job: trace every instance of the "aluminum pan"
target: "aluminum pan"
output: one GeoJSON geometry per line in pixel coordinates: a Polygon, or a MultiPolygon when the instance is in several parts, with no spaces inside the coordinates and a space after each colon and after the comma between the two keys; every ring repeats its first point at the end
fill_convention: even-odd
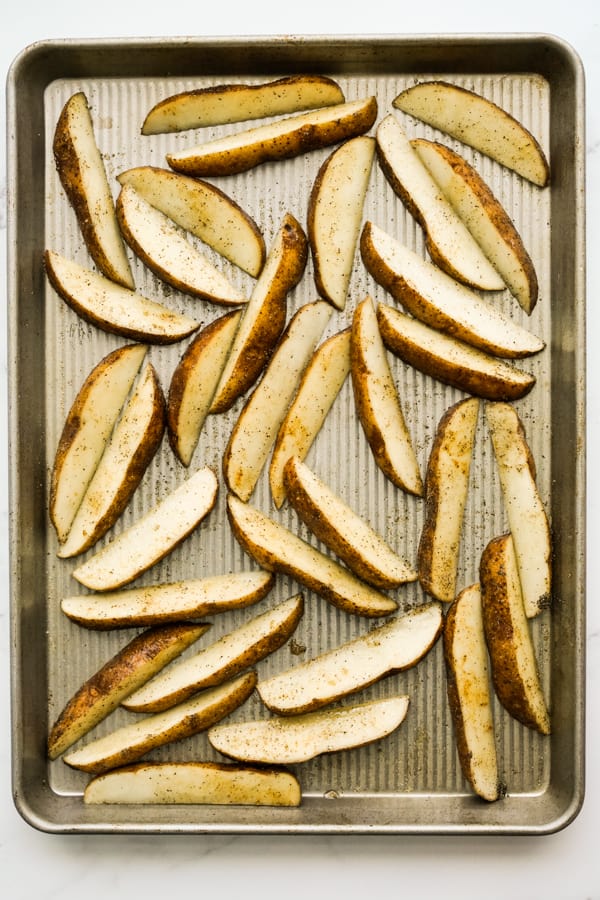
{"type": "MultiPolygon", "coordinates": [[[[16,806],[30,824],[47,831],[358,833],[546,833],[564,827],[579,811],[584,792],[585,472],[584,73],[574,51],[551,35],[500,35],[330,36],[43,42],[26,49],[13,65],[8,79],[10,428],[13,781],[16,806]],[[140,117],[156,96],[187,86],[315,70],[339,79],[349,95],[376,90],[382,111],[414,77],[441,76],[482,89],[510,107],[541,139],[551,158],[552,186],[543,194],[519,187],[486,161],[483,170],[520,228],[538,269],[543,296],[529,325],[548,340],[548,351],[537,365],[538,387],[520,406],[538,463],[540,484],[552,521],[555,543],[555,599],[553,611],[533,624],[545,687],[552,700],[554,734],[547,740],[525,733],[496,708],[500,756],[510,795],[496,804],[483,804],[471,795],[460,774],[446,702],[440,644],[418,668],[372,689],[371,694],[405,688],[413,697],[410,716],[394,742],[315,761],[298,770],[306,793],[300,810],[193,807],[86,808],[80,799],[85,778],[45,759],[44,746],[49,722],[78,684],[127,638],[123,635],[94,635],[63,621],[57,609],[62,594],[74,591],[68,565],[58,566],[46,508],[48,475],[62,419],[84,375],[117,341],[76,321],[46,286],[40,262],[43,249],[50,244],[68,254],[81,252],[78,234],[50,163],[49,142],[60,103],[76,88],[90,92],[108,165],[115,172],[138,160],[140,117]]],[[[362,510],[399,548],[413,554],[421,515],[382,484],[353,420],[349,395],[344,395],[310,459],[341,490],[355,494],[362,510]],[[404,517],[409,525],[399,534],[396,522],[404,517]]],[[[225,187],[255,214],[269,239],[290,199],[301,222],[309,186],[323,153],[253,173],[252,180],[231,180],[225,187]]],[[[464,582],[476,577],[478,554],[484,541],[504,525],[489,455],[483,449],[477,456],[461,568],[464,582]]],[[[443,410],[461,394],[415,377],[394,362],[424,465],[434,428],[443,410]]],[[[223,538],[221,506],[198,543],[175,555],[148,582],[189,572],[190,549],[220,568],[245,562],[233,544],[223,538]]],[[[297,639],[311,651],[355,633],[360,624],[337,615],[313,597],[297,639]]],[[[400,235],[421,248],[418,231],[375,173],[367,215],[392,217],[400,235]]],[[[164,449],[151,476],[167,487],[181,475],[164,449]]],[[[169,752],[170,759],[210,753],[202,736],[169,752]]],[[[151,349],[165,387],[177,352],[151,349]]],[[[353,293],[382,295],[357,264],[353,293]]],[[[296,305],[315,296],[309,271],[290,302],[296,305]]],[[[156,283],[138,266],[137,286],[155,291],[156,283]]],[[[225,420],[210,433],[218,448],[231,424],[225,420]]],[[[288,654],[264,662],[265,673],[290,662],[288,654]]],[[[131,516],[150,502],[150,489],[140,491],[131,516]]],[[[214,621],[213,635],[235,624],[235,616],[214,621]]],[[[271,602],[297,587],[281,579],[271,602]]],[[[258,486],[256,503],[269,502],[264,484],[258,486]]],[[[203,461],[212,453],[208,438],[198,451],[203,461]]],[[[419,600],[409,589],[401,597],[406,606],[419,600]]],[[[165,146],[156,139],[157,160],[165,146]]]]}

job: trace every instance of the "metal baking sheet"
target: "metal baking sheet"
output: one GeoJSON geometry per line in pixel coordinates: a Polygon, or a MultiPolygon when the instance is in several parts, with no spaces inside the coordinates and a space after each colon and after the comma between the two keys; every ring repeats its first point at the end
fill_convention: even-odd
{"type": "MultiPolygon", "coordinates": [[[[42,42],[22,51],[8,78],[11,571],[13,779],[16,806],[31,825],[51,832],[508,833],[548,833],[566,826],[579,811],[584,793],[585,471],[584,74],[571,47],[551,35],[474,35],[241,37],[42,42]],[[46,284],[41,255],[47,246],[86,263],[87,256],[72,212],[60,187],[51,154],[52,133],[61,107],[73,91],[85,90],[112,185],[119,171],[139,163],[163,164],[166,149],[184,146],[199,135],[140,136],[144,113],[160,98],[180,90],[234,81],[257,81],[300,72],[328,74],[338,80],[349,99],[374,92],[382,118],[399,91],[419,79],[441,77],[483,93],[513,113],[537,136],[550,158],[552,180],[544,191],[527,184],[490,161],[454,145],[477,165],[516,223],[537,268],[541,299],[529,320],[506,293],[497,302],[547,341],[546,351],[526,364],[538,376],[535,390],[518,404],[538,467],[538,482],[553,528],[555,588],[552,607],[531,623],[544,686],[551,703],[553,734],[543,738],[513,721],[497,703],[494,707],[500,770],[507,794],[495,804],[476,799],[461,775],[448,708],[441,641],[417,667],[363,691],[364,698],[407,692],[412,699],[408,719],[394,735],[369,747],[318,758],[295,768],[304,792],[299,809],[198,806],[84,806],[81,793],[88,777],[46,757],[45,742],[50,724],[76,688],[133,635],[131,630],[97,634],[68,622],[59,611],[61,597],[79,591],[71,575],[75,561],[59,561],[47,511],[49,475],[64,417],[87,372],[109,351],[124,341],[83,323],[46,284]]],[[[414,560],[424,505],[391,487],[376,467],[354,414],[351,387],[346,383],[307,461],[402,553],[414,560]]],[[[308,192],[318,168],[329,151],[323,150],[216,182],[253,215],[270,243],[286,210],[305,223],[308,192]]],[[[488,437],[480,421],[460,558],[459,587],[477,580],[479,556],[487,541],[507,527],[488,437]]],[[[217,507],[199,530],[140,582],[149,584],[252,566],[227,530],[222,483],[217,507]]],[[[306,591],[306,613],[292,641],[257,667],[260,676],[291,665],[297,653],[307,657],[369,628],[371,623],[339,612],[306,591]]],[[[423,472],[439,417],[462,394],[416,373],[389,356],[423,472]]],[[[364,213],[424,254],[423,236],[374,165],[364,213]]],[[[185,476],[165,440],[114,534],[185,476]]],[[[137,289],[210,322],[221,310],[166,289],[132,256],[137,289]]],[[[240,403],[229,414],[209,418],[192,465],[212,464],[220,474],[220,456],[240,403]]],[[[384,302],[389,299],[363,269],[357,256],[347,309],[333,316],[327,334],[347,324],[355,303],[367,293],[384,302]]],[[[152,754],[155,759],[216,759],[203,734],[152,754]]],[[[166,390],[185,343],[149,351],[166,390]]],[[[317,297],[310,262],[304,278],[289,298],[289,310],[317,297]]],[[[256,612],[299,590],[293,581],[281,577],[256,612]]],[[[234,627],[253,610],[213,617],[211,639],[234,627]]],[[[423,601],[421,590],[413,584],[396,592],[402,610],[423,601]]],[[[251,502],[272,512],[267,483],[262,477],[251,502]]],[[[403,121],[410,136],[439,136],[408,116],[403,121]]],[[[95,730],[99,735],[127,719],[120,709],[95,730]]],[[[256,696],[234,716],[263,715],[256,696]]],[[[228,273],[247,291],[252,280],[232,269],[228,273]]],[[[294,517],[285,507],[278,516],[292,526],[294,517]]]]}

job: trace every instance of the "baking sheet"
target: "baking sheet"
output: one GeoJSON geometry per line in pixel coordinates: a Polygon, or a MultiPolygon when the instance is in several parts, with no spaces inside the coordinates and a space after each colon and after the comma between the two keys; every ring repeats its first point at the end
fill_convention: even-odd
{"type": "MultiPolygon", "coordinates": [[[[9,281],[11,505],[11,619],[13,638],[13,783],[17,808],[32,825],[52,831],[262,832],[543,833],[563,827],[575,815],[583,799],[584,569],[584,299],[583,73],[574,52],[557,38],[540,35],[258,38],[49,42],[26,49],[9,75],[9,281]],[[200,134],[140,136],[142,118],[156,100],[180,90],[242,80],[257,81],[297,72],[317,72],[335,77],[349,99],[375,93],[380,118],[392,109],[392,98],[416,80],[439,76],[484,94],[517,116],[538,138],[551,159],[552,183],[543,192],[458,144],[453,146],[474,162],[513,218],[536,265],[542,299],[529,319],[506,293],[498,298],[501,307],[548,342],[546,351],[525,364],[538,378],[533,392],[517,404],[538,466],[538,484],[554,529],[554,606],[531,624],[544,687],[552,707],[553,735],[545,739],[514,722],[495,704],[499,762],[507,796],[490,805],[473,796],[460,771],[447,702],[441,641],[416,668],[360,692],[366,698],[407,692],[412,699],[408,719],[393,736],[366,748],[323,757],[295,768],[304,792],[300,809],[203,807],[85,807],[80,797],[88,777],[44,756],[47,729],[77,687],[135,633],[131,630],[99,634],[68,623],[58,608],[63,596],[81,591],[70,575],[77,562],[56,559],[57,542],[47,518],[48,478],[64,418],[86,374],[107,352],[125,342],[83,323],[46,284],[40,259],[46,246],[88,264],[73,212],[64,198],[51,156],[52,133],[63,103],[77,89],[87,94],[110,179],[133,164],[163,165],[166,149],[186,146],[200,134]]],[[[308,463],[404,555],[414,560],[424,505],[392,488],[375,465],[354,413],[350,382],[346,383],[309,455],[308,463]]],[[[287,210],[305,224],[308,193],[328,149],[215,182],[252,214],[270,244],[287,210]]],[[[479,554],[489,539],[507,528],[489,441],[480,418],[460,559],[459,587],[477,580],[479,554]]],[[[148,584],[254,567],[234,541],[226,525],[223,483],[216,508],[196,534],[138,582],[148,584]]],[[[342,614],[306,590],[306,613],[291,642],[257,667],[260,678],[362,632],[373,623],[342,614]]],[[[423,376],[389,356],[423,472],[436,426],[446,408],[464,395],[423,376]]],[[[423,235],[374,165],[364,214],[424,254],[423,235]]],[[[130,506],[106,541],[186,476],[165,440],[130,506]]],[[[138,290],[209,322],[223,311],[166,288],[130,254],[138,290]]],[[[210,464],[220,473],[220,458],[240,403],[227,415],[209,417],[191,466],[210,464]]],[[[368,293],[384,303],[390,300],[366,273],[357,255],[348,306],[334,315],[326,334],[347,325],[356,302],[368,293]]],[[[273,591],[257,608],[213,617],[210,641],[300,588],[280,576],[273,591]]],[[[218,759],[203,734],[150,755],[155,759],[218,759]]],[[[165,389],[186,342],[149,351],[165,389]]],[[[288,508],[275,515],[264,472],[251,502],[298,529],[288,508]]],[[[289,311],[316,297],[311,263],[289,300],[289,311]]],[[[421,589],[411,584],[396,592],[402,610],[423,601],[421,589]]],[[[431,129],[398,113],[410,136],[440,137],[431,129]]],[[[120,709],[96,729],[97,736],[129,719],[120,709]]],[[[264,714],[255,697],[234,715],[241,718],[264,714]]],[[[225,264],[231,279],[249,292],[253,280],[225,264]]]]}

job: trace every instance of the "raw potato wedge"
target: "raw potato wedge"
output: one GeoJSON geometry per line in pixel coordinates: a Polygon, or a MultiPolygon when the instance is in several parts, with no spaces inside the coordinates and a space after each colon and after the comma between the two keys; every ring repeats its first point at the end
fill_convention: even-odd
{"type": "Polygon", "coordinates": [[[104,451],[110,435],[146,355],[147,348],[139,343],[118,348],[103,358],[85,379],[67,415],[57,447],[52,471],[49,502],[50,519],[61,542],[65,540],[83,496],[104,451]]]}
{"type": "Polygon", "coordinates": [[[193,90],[183,91],[160,100],[147,114],[142,126],[142,135],[177,132],[202,127],[213,126],[294,113],[303,110],[324,107],[344,102],[344,94],[336,82],[324,76],[314,75],[295,75],[255,84],[242,83],[217,85],[193,90]]]}
{"type": "Polygon", "coordinates": [[[313,260],[315,282],[319,294],[339,309],[344,309],[346,302],[361,226],[365,196],[367,191],[375,149],[375,138],[363,135],[344,142],[323,163],[314,182],[309,201],[307,224],[307,232],[313,260]]]}
{"type": "Polygon", "coordinates": [[[432,602],[415,608],[376,628],[371,631],[268,679],[258,682],[258,691],[262,700],[270,710],[281,715],[297,715],[316,710],[326,705],[363,689],[386,676],[414,666],[427,654],[442,632],[443,619],[440,603],[432,602]]]}
{"type": "Polygon", "coordinates": [[[171,667],[127,697],[123,704],[127,709],[137,712],[160,712],[185,700],[197,691],[220,684],[279,649],[289,638],[296,628],[304,612],[304,599],[300,593],[249,620],[236,629],[228,633],[196,654],[171,667]]]}
{"type": "Polygon", "coordinates": [[[243,407],[230,435],[223,457],[223,472],[225,481],[229,489],[244,501],[250,498],[275,441],[279,429],[302,374],[331,316],[332,308],[326,301],[319,301],[302,305],[291,319],[268,364],[263,376],[243,407]]]}
{"type": "Polygon", "coordinates": [[[71,96],[64,106],[57,123],[53,140],[53,153],[59,177],[69,200],[75,212],[84,241],[91,256],[98,268],[106,277],[127,288],[134,289],[134,283],[124,243],[117,222],[114,204],[102,156],[96,142],[93,124],[87,98],[83,92],[77,92],[71,96]]]}
{"type": "Polygon", "coordinates": [[[500,795],[498,768],[490,688],[488,655],[483,626],[481,593],[479,584],[475,584],[462,590],[448,610],[443,631],[444,653],[447,677],[447,689],[449,704],[454,724],[457,749],[463,774],[477,795],[490,802],[497,800],[500,795]]]}
{"type": "Polygon", "coordinates": [[[177,623],[149,629],[137,635],[82,685],[67,703],[51,729],[48,740],[48,754],[51,760],[58,758],[72,745],[115,710],[126,696],[134,691],[202,636],[210,626],[203,623],[177,623]]]}
{"type": "Polygon", "coordinates": [[[280,572],[290,576],[309,589],[314,591],[333,605],[349,613],[371,617],[390,615],[398,609],[396,601],[360,580],[345,568],[282,525],[260,511],[230,494],[227,500],[227,511],[234,536],[244,550],[261,566],[269,571],[280,572]]]}
{"type": "Polygon", "coordinates": [[[492,291],[502,290],[505,286],[500,274],[489,261],[474,237],[448,201],[413,147],[404,130],[394,115],[388,114],[377,127],[377,151],[379,163],[390,185],[411,214],[423,229],[427,249],[432,261],[451,277],[476,289],[492,291]]]}
{"type": "Polygon", "coordinates": [[[376,311],[372,298],[368,295],[355,309],[352,322],[350,355],[351,361],[351,376],[357,414],[377,464],[392,483],[409,493],[422,496],[423,487],[419,466],[386,355],[386,351],[379,329],[376,311]]]}
{"type": "Polygon", "coordinates": [[[377,102],[374,96],[295,115],[226,136],[214,139],[203,144],[174,153],[167,154],[167,162],[173,170],[197,177],[225,176],[244,172],[266,162],[287,159],[338,143],[366,132],[372,127],[377,115],[377,102]]]}
{"type": "Polygon", "coordinates": [[[45,251],[45,268],[50,284],[65,303],[83,319],[101,330],[130,339],[156,344],[168,344],[179,341],[191,334],[199,328],[199,322],[169,309],[163,305],[117,284],[109,279],[70,260],[53,251],[45,251]]]}
{"type": "Polygon", "coordinates": [[[213,726],[208,732],[208,738],[213,747],[225,756],[244,762],[272,765],[285,765],[301,763],[320,755],[363,746],[388,736],[402,723],[408,710],[409,700],[405,695],[388,699],[371,701],[351,706],[321,710],[299,716],[275,717],[270,719],[213,726]]]}
{"type": "Polygon", "coordinates": [[[480,567],[484,628],[491,662],[492,678],[497,696],[507,711],[521,723],[546,735],[551,733],[551,723],[541,684],[537,661],[525,611],[514,544],[511,534],[506,534],[492,540],[486,547],[482,555],[480,567]]]}
{"type": "Polygon", "coordinates": [[[74,578],[89,589],[99,591],[115,590],[132,581],[161,560],[185,539],[211,511],[215,503],[218,489],[218,481],[211,467],[204,467],[194,473],[116,537],[77,567],[72,573],[74,578]]]}
{"type": "Polygon", "coordinates": [[[381,285],[411,314],[428,325],[493,355],[510,358],[520,358],[541,352],[545,345],[543,341],[502,313],[500,309],[474,291],[452,278],[435,265],[403,245],[371,222],[366,222],[361,237],[361,254],[366,267],[376,281],[381,285]]]}
{"type": "Polygon", "coordinates": [[[464,514],[468,490],[470,468],[475,444],[475,437],[480,403],[477,398],[469,398],[452,405],[442,417],[437,428],[429,458],[425,481],[425,519],[419,543],[417,562],[420,583],[424,591],[443,602],[451,602],[455,599],[458,561],[464,514]]]}
{"type": "Polygon", "coordinates": [[[358,577],[379,588],[390,589],[417,579],[417,572],[390,547],[378,533],[347,504],[339,497],[303,462],[296,457],[290,457],[284,468],[284,485],[288,500],[299,516],[316,537],[329,547],[358,577]]]}
{"type": "Polygon", "coordinates": [[[509,404],[486,404],[486,417],[490,432],[499,474],[503,498],[516,555],[526,613],[528,617],[534,617],[551,603],[552,571],[552,542],[549,521],[536,484],[535,466],[522,423],[516,410],[509,404]]]}
{"type": "Polygon", "coordinates": [[[207,416],[220,378],[232,346],[241,318],[241,310],[234,310],[213,321],[199,332],[187,347],[172,375],[167,400],[167,426],[169,441],[174,452],[185,467],[189,466],[207,416]]]}
{"type": "Polygon", "coordinates": [[[318,347],[304,372],[295,396],[278,431],[269,468],[269,481],[273,500],[277,508],[281,507],[285,499],[285,487],[282,474],[286,462],[292,455],[304,460],[321,428],[350,371],[350,329],[346,329],[331,336],[318,347]]]}
{"type": "Polygon", "coordinates": [[[91,780],[85,789],[83,799],[86,804],[202,804],[264,806],[299,806],[301,802],[301,789],[296,777],[289,771],[208,762],[181,762],[177,763],[139,763],[100,775],[91,780]]]}
{"type": "Polygon", "coordinates": [[[243,310],[243,316],[215,393],[210,412],[217,413],[227,411],[255,382],[263,370],[285,326],[287,307],[287,295],[299,282],[304,272],[308,255],[308,244],[306,236],[299,222],[288,212],[284,217],[248,303],[243,310]]]}
{"type": "Polygon", "coordinates": [[[131,499],[161,443],[165,428],[166,417],[164,396],[154,367],[147,363],[138,383],[112,433],[77,511],[65,542],[60,546],[57,555],[61,558],[73,557],[92,547],[115,523],[131,499]]]}
{"type": "Polygon", "coordinates": [[[548,161],[538,141],[525,127],[506,111],[490,100],[468,89],[443,81],[437,80],[417,84],[400,93],[392,102],[395,107],[476,149],[542,188],[548,183],[550,174],[548,161]]]}
{"type": "Polygon", "coordinates": [[[121,186],[130,185],[154,207],[162,212],[186,231],[194,235],[251,276],[257,277],[261,270],[266,256],[265,242],[258,225],[235,201],[219,188],[213,184],[176,173],[168,169],[150,166],[140,166],[122,172],[116,177],[121,186]]]}
{"type": "Polygon", "coordinates": [[[205,691],[196,697],[167,711],[139,719],[64,755],[63,761],[73,768],[96,774],[133,763],[152,750],[172,742],[181,740],[205,730],[224,718],[246,701],[255,688],[257,680],[256,673],[250,672],[210,690],[205,691]]]}
{"type": "Polygon", "coordinates": [[[62,600],[61,609],[66,616],[80,625],[101,630],[128,627],[139,627],[193,619],[254,605],[268,594],[274,583],[274,573],[258,570],[245,572],[236,572],[165,584],[134,588],[94,595],[73,595],[62,600]]]}
{"type": "Polygon", "coordinates": [[[514,224],[504,208],[475,168],[457,153],[439,142],[418,139],[410,142],[448,201],[464,223],[499,273],[510,291],[528,315],[532,313],[538,298],[538,281],[534,265],[514,224]]]}
{"type": "Polygon", "coordinates": [[[117,218],[124,238],[138,258],[162,280],[177,290],[214,303],[229,306],[239,305],[248,301],[245,295],[199,250],[195,247],[183,230],[167,216],[152,205],[129,184],[121,188],[116,204],[117,218]]]}
{"type": "Polygon", "coordinates": [[[511,364],[483,352],[455,338],[440,332],[390,306],[380,304],[377,311],[379,326],[385,346],[404,361],[424,373],[446,384],[482,398],[507,401],[519,399],[531,391],[536,381],[535,376],[511,364]]]}

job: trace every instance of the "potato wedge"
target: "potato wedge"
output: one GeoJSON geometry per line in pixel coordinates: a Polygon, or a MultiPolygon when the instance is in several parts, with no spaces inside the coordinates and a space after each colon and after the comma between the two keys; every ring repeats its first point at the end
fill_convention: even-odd
{"type": "Polygon", "coordinates": [[[257,684],[256,672],[249,672],[214,688],[205,691],[190,700],[164,712],[139,719],[66,754],[62,760],[72,768],[96,774],[133,763],[152,750],[172,742],[184,739],[207,729],[224,718],[248,699],[257,684]]]}
{"type": "Polygon", "coordinates": [[[530,315],[538,300],[538,281],[534,265],[513,222],[500,202],[475,168],[456,152],[439,142],[418,139],[410,142],[441,190],[444,196],[465,224],[522,308],[530,315]]]}
{"type": "Polygon", "coordinates": [[[476,149],[541,187],[546,186],[550,177],[549,165],[545,154],[538,141],[525,127],[506,111],[493,102],[471,90],[440,80],[417,83],[402,92],[393,101],[394,107],[417,118],[476,149]]]}
{"type": "Polygon", "coordinates": [[[367,132],[374,123],[377,113],[377,100],[372,96],[353,101],[298,114],[233,134],[211,140],[199,145],[174,153],[167,154],[167,163],[173,170],[197,177],[223,176],[247,171],[266,162],[292,158],[308,152],[335,144],[367,132]]]}
{"type": "Polygon", "coordinates": [[[550,605],[552,585],[552,542],[550,524],[536,484],[535,467],[522,423],[515,408],[509,404],[486,404],[486,417],[492,440],[507,517],[514,544],[526,613],[527,617],[533,617],[550,605]]]}
{"type": "Polygon", "coordinates": [[[45,268],[50,284],[65,303],[82,318],[97,328],[126,338],[154,344],[169,344],[184,339],[199,328],[199,322],[169,309],[160,303],[149,299],[106,278],[51,250],[45,252],[45,268]]]}
{"type": "Polygon", "coordinates": [[[261,566],[267,570],[287,574],[309,589],[314,591],[333,605],[349,613],[371,617],[390,615],[396,611],[398,606],[395,600],[363,582],[334,560],[324,554],[290,530],[255,508],[231,494],[227,497],[227,511],[234,536],[244,550],[261,566]]]}
{"type": "Polygon", "coordinates": [[[502,277],[487,258],[480,246],[441,190],[413,147],[403,128],[394,115],[389,113],[379,124],[376,135],[378,160],[383,172],[394,191],[424,231],[426,247],[432,261],[449,276],[473,288],[490,291],[502,290],[505,286],[502,277]]]}
{"type": "Polygon", "coordinates": [[[489,355],[453,337],[442,333],[390,306],[379,304],[377,312],[380,330],[385,346],[400,358],[420,371],[442,382],[479,397],[494,400],[516,400],[526,395],[536,383],[535,376],[505,361],[489,355]]]}
{"type": "Polygon", "coordinates": [[[57,447],[52,470],[49,501],[49,515],[60,542],[65,540],[83,496],[104,451],[110,435],[147,353],[147,346],[135,344],[117,348],[102,359],[87,376],[68,412],[57,447]]]}
{"type": "Polygon", "coordinates": [[[182,702],[199,690],[218,685],[259,661],[282,646],[295,630],[304,612],[304,598],[299,594],[287,599],[276,606],[254,617],[194,655],[171,667],[128,696],[123,704],[127,709],[137,712],[160,712],[182,702]]]}
{"type": "Polygon", "coordinates": [[[296,394],[290,405],[277,434],[269,468],[269,481],[273,500],[277,508],[281,507],[285,498],[285,487],[283,481],[283,471],[286,461],[292,456],[304,459],[310,448],[350,371],[350,329],[345,329],[329,337],[317,348],[303,374],[296,394]]]}
{"type": "Polygon", "coordinates": [[[443,415],[438,425],[429,457],[425,481],[425,519],[418,548],[417,563],[420,583],[424,591],[444,602],[451,602],[455,599],[458,561],[464,514],[480,404],[478,398],[468,398],[453,405],[443,415]]]}
{"type": "Polygon", "coordinates": [[[223,475],[228,488],[244,501],[250,498],[276,438],[279,429],[303,372],[331,316],[332,308],[326,301],[317,301],[300,307],[290,321],[271,358],[259,383],[244,405],[231,432],[223,457],[223,475]]]}
{"type": "Polygon", "coordinates": [[[201,804],[267,806],[299,806],[301,802],[301,789],[296,777],[288,771],[209,762],[181,762],[177,763],[141,763],[115,770],[93,778],[85,788],[83,798],[85,804],[201,804]]]}
{"type": "Polygon", "coordinates": [[[409,700],[405,695],[388,699],[365,702],[351,706],[321,710],[299,716],[275,717],[266,720],[250,721],[214,726],[208,731],[208,738],[213,747],[225,756],[241,761],[270,765],[284,765],[301,763],[320,755],[363,746],[388,736],[402,723],[408,710],[409,700]]]}
{"type": "Polygon", "coordinates": [[[497,696],[507,711],[521,723],[546,735],[551,733],[551,722],[540,679],[537,661],[525,609],[515,548],[512,535],[506,534],[492,540],[486,547],[482,555],[480,569],[484,628],[491,662],[492,677],[497,696]]]}
{"type": "Polygon", "coordinates": [[[210,626],[203,623],[175,623],[146,630],[131,640],[80,687],[67,703],[50,730],[47,748],[50,759],[56,759],[119,706],[122,700],[201,637],[210,626]]]}
{"type": "Polygon", "coordinates": [[[379,588],[390,589],[405,583],[417,580],[417,572],[407,561],[398,555],[382,537],[303,462],[296,457],[290,457],[284,468],[284,484],[287,498],[299,517],[317,538],[332,550],[358,577],[379,588]]]}
{"type": "Polygon", "coordinates": [[[463,589],[449,608],[444,625],[444,654],[447,676],[447,689],[450,708],[453,720],[458,754],[463,774],[477,795],[490,802],[497,800],[500,795],[499,778],[489,676],[488,654],[483,627],[481,593],[479,583],[463,589]]]}
{"type": "Polygon", "coordinates": [[[443,621],[441,605],[434,601],[413,609],[362,635],[267,679],[258,681],[258,692],[262,700],[270,710],[281,715],[297,715],[315,710],[363,689],[386,676],[415,666],[429,651],[441,634],[443,621]]]}
{"type": "Polygon", "coordinates": [[[300,280],[304,272],[308,254],[308,243],[305,233],[295,217],[288,212],[284,217],[268,254],[267,260],[255,285],[249,302],[243,309],[243,316],[209,410],[214,413],[227,411],[255,382],[263,370],[285,326],[287,306],[287,296],[300,280]]]}
{"type": "Polygon", "coordinates": [[[274,574],[263,570],[235,572],[171,583],[132,588],[95,595],[75,595],[64,598],[61,603],[62,612],[73,621],[85,627],[103,630],[127,627],[140,627],[194,619],[253,605],[263,599],[274,586],[274,574]]]}
{"type": "Polygon", "coordinates": [[[78,566],[72,573],[74,578],[89,589],[99,591],[115,590],[129,583],[161,560],[185,539],[211,511],[215,503],[219,484],[211,467],[203,467],[188,478],[111,541],[78,566]]]}
{"type": "Polygon", "coordinates": [[[196,128],[234,123],[249,120],[289,114],[303,110],[324,107],[344,102],[344,95],[340,87],[333,79],[318,75],[295,75],[255,84],[241,83],[214,85],[209,87],[179,92],[161,100],[149,111],[144,120],[141,131],[145,135],[177,132],[196,128]]]}
{"type": "Polygon", "coordinates": [[[194,235],[244,271],[254,277],[259,275],[266,257],[265,241],[257,223],[232,198],[215,185],[162,168],[150,166],[141,166],[126,170],[116,177],[121,186],[130,185],[154,207],[162,212],[186,231],[194,235]]]}
{"type": "Polygon", "coordinates": [[[309,199],[307,222],[307,232],[313,260],[315,282],[319,294],[339,309],[344,309],[346,302],[361,226],[364,202],[370,176],[375,149],[375,138],[363,135],[343,142],[323,163],[316,177],[309,199]]]}
{"type": "Polygon", "coordinates": [[[394,484],[407,492],[418,496],[422,496],[423,486],[418,462],[390,369],[378,324],[376,309],[371,297],[367,297],[356,306],[352,322],[350,354],[352,383],[357,413],[377,465],[394,484]]]}
{"type": "Polygon", "coordinates": [[[189,467],[220,378],[232,346],[241,318],[241,310],[233,310],[214,320],[197,334],[187,347],[172,375],[167,400],[167,432],[172,449],[184,466],[189,467]]]}
{"type": "Polygon", "coordinates": [[[361,237],[361,254],[366,267],[376,281],[386,289],[407,311],[426,324],[493,355],[509,358],[521,358],[538,353],[545,347],[544,341],[515,322],[490,302],[449,276],[439,268],[402,244],[371,222],[366,222],[361,237]]]}
{"type": "Polygon", "coordinates": [[[84,241],[91,256],[98,268],[106,277],[128,289],[134,289],[134,282],[124,243],[117,222],[114,204],[103,159],[97,144],[88,99],[82,91],[71,96],[62,109],[55,130],[53,141],[53,153],[60,180],[76,215],[84,241]]]}
{"type": "Polygon", "coordinates": [[[61,558],[73,557],[92,547],[116,522],[130,501],[150,463],[161,443],[165,429],[166,417],[164,396],[155,370],[151,363],[147,363],[138,383],[114,428],[77,511],[66,539],[59,548],[57,555],[61,558]]]}
{"type": "Polygon", "coordinates": [[[124,238],[137,257],[162,280],[179,291],[223,306],[237,306],[247,302],[247,298],[188,238],[185,232],[167,216],[152,205],[130,185],[123,185],[116,201],[117,218],[124,238]]]}

